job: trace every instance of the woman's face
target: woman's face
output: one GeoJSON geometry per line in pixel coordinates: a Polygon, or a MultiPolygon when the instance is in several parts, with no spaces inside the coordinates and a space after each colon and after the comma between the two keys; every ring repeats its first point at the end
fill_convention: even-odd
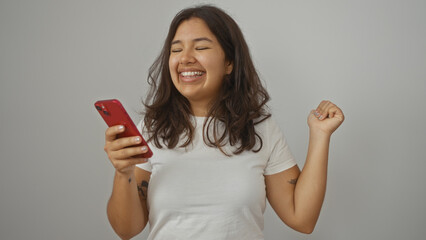
{"type": "Polygon", "coordinates": [[[204,115],[208,110],[209,104],[217,95],[223,82],[224,76],[231,73],[233,65],[226,60],[224,51],[213,33],[209,29],[203,20],[196,18],[191,18],[184,21],[180,24],[172,41],[171,47],[171,51],[169,59],[169,68],[172,80],[174,85],[181,94],[188,99],[195,114],[203,108],[204,115]]]}

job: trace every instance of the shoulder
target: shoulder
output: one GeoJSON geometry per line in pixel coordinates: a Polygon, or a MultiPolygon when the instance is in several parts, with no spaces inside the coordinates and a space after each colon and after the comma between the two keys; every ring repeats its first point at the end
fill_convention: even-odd
{"type": "Polygon", "coordinates": [[[273,148],[277,143],[281,143],[285,145],[287,144],[287,141],[284,133],[281,127],[280,128],[280,124],[274,116],[275,115],[271,115],[270,117],[255,125],[256,132],[268,148],[273,148]]]}

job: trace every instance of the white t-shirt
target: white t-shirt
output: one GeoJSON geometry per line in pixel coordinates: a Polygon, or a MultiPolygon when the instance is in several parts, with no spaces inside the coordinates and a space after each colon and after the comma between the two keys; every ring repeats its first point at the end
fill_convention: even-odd
{"type": "MultiPolygon", "coordinates": [[[[145,170],[152,172],[149,184],[147,203],[149,214],[150,231],[148,240],[179,240],[183,239],[220,240],[263,240],[264,216],[266,197],[264,175],[270,175],[286,170],[296,164],[293,156],[280,129],[272,117],[255,126],[257,132],[263,140],[263,148],[258,152],[246,151],[238,155],[226,156],[216,148],[208,147],[204,142],[202,136],[204,117],[194,117],[196,125],[193,143],[185,148],[168,149],[164,147],[160,149],[156,148],[154,144],[149,144],[154,154],[148,163],[136,165],[145,170]]],[[[225,149],[230,154],[233,148],[226,145],[225,149]]],[[[142,120],[138,125],[140,132],[142,128],[142,120]]]]}

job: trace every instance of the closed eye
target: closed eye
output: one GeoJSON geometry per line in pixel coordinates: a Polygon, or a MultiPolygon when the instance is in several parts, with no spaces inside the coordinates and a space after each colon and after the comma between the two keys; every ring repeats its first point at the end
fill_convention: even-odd
{"type": "Polygon", "coordinates": [[[175,53],[180,52],[183,50],[181,49],[172,49],[171,52],[175,53]]]}
{"type": "Polygon", "coordinates": [[[203,50],[210,49],[208,47],[197,47],[196,50],[203,50]]]}

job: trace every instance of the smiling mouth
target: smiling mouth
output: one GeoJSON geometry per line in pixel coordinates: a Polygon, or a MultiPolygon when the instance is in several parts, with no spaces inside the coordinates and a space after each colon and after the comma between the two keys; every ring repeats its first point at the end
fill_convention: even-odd
{"type": "Polygon", "coordinates": [[[184,71],[186,72],[181,72],[179,75],[179,79],[184,82],[192,82],[202,79],[205,74],[205,72],[201,71],[184,71]]]}

